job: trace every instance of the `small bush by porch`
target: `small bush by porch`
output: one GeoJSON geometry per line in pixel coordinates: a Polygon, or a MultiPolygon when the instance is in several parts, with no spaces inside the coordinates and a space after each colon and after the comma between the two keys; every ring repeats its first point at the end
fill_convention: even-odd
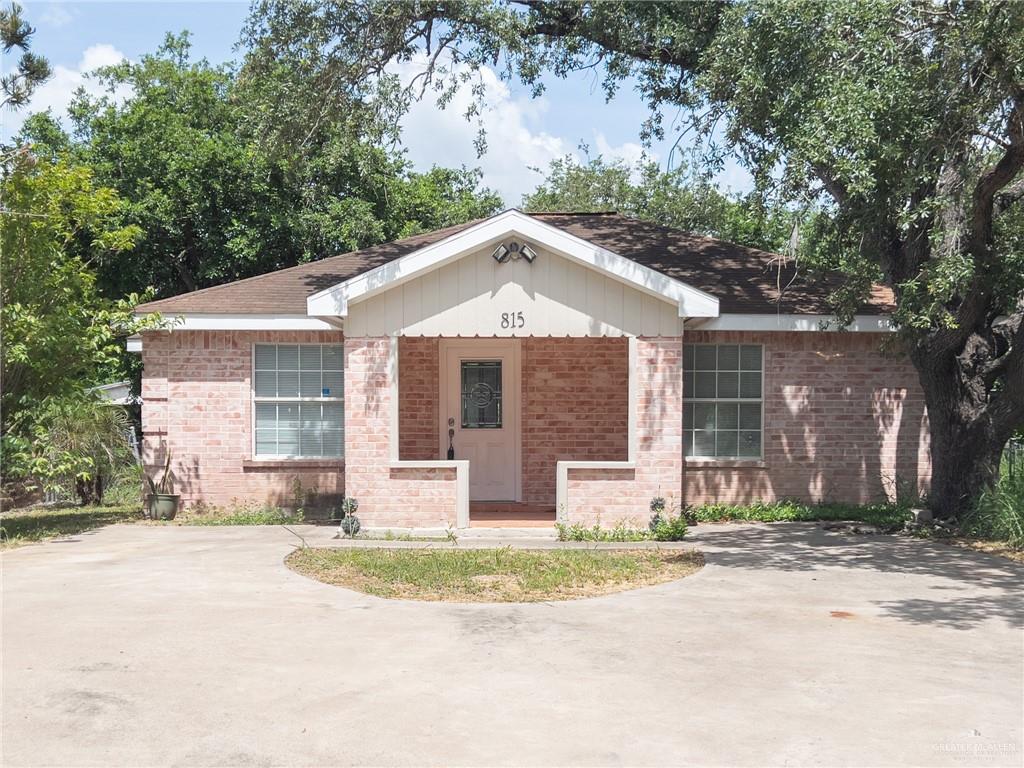
{"type": "Polygon", "coordinates": [[[295,551],[285,560],[289,567],[306,576],[328,584],[344,587],[380,597],[429,601],[472,602],[530,602],[573,599],[601,595],[679,579],[692,574],[703,566],[703,556],[694,550],[520,550],[505,547],[498,549],[330,549],[308,548],[295,551]]]}

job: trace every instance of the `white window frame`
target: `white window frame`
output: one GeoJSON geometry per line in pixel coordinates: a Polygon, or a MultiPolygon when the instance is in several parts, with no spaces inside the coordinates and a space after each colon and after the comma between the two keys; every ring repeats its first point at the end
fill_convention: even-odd
{"type": "MultiPolygon", "coordinates": [[[[684,417],[686,404],[705,403],[714,403],[760,404],[760,450],[757,456],[721,455],[706,456],[700,455],[688,455],[686,451],[686,433],[695,433],[693,426],[684,422],[683,427],[683,441],[684,461],[698,463],[763,462],[765,453],[765,401],[766,381],[765,377],[766,349],[765,344],[747,344],[740,342],[688,342],[684,341],[684,346],[698,347],[745,346],[756,346],[761,348],[760,362],[761,394],[759,398],[745,398],[741,397],[731,398],[705,398],[691,397],[687,395],[685,385],[686,370],[684,366],[683,398],[684,417]]],[[[717,385],[717,374],[721,371],[717,366],[717,351],[716,354],[716,387],[717,385]]],[[[716,421],[716,434],[719,429],[716,421]]],[[[737,432],[743,431],[737,428],[737,432]]]]}
{"type": "MultiPolygon", "coordinates": [[[[304,347],[343,346],[339,343],[329,342],[313,342],[309,343],[261,341],[251,343],[250,348],[251,364],[250,368],[251,436],[251,455],[254,460],[272,461],[276,460],[315,461],[343,461],[345,456],[344,441],[344,349],[342,360],[342,395],[338,397],[257,397],[255,388],[256,374],[256,347],[261,346],[291,346],[304,347]],[[300,403],[304,402],[325,403],[341,403],[343,412],[342,449],[340,456],[310,456],[290,454],[257,454],[257,403],[300,403]]],[[[301,444],[301,425],[300,427],[300,446],[301,444]]]]}

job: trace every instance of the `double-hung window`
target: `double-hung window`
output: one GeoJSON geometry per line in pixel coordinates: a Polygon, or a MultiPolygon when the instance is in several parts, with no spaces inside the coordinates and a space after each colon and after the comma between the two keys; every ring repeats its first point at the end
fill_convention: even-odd
{"type": "Polygon", "coordinates": [[[717,344],[684,344],[684,436],[685,456],[693,458],[725,458],[758,459],[762,457],[763,435],[763,347],[759,345],[717,344]]]}
{"type": "Polygon", "coordinates": [[[254,396],[255,456],[263,458],[337,458],[343,455],[344,433],[343,378],[343,346],[335,344],[256,344],[254,351],[254,396]]]}

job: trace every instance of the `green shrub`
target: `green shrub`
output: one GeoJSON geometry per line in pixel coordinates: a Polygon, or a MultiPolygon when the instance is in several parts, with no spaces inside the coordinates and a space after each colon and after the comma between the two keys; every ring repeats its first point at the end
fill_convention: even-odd
{"type": "Polygon", "coordinates": [[[674,498],[670,497],[668,502],[662,497],[655,497],[650,503],[649,508],[653,513],[648,526],[652,538],[659,541],[680,541],[686,536],[688,526],[687,522],[688,508],[679,509],[674,498]]]}
{"type": "Polygon", "coordinates": [[[696,522],[752,521],[758,522],[812,521],[848,520],[872,524],[888,530],[900,529],[909,518],[908,510],[900,505],[889,503],[866,505],[834,504],[808,504],[791,500],[781,500],[777,502],[755,502],[749,505],[705,504],[691,508],[690,513],[696,522]]]}
{"type": "Polygon", "coordinates": [[[1024,474],[1020,473],[1010,476],[1007,472],[1000,480],[997,486],[983,493],[973,509],[964,518],[961,523],[961,532],[966,535],[984,539],[1004,541],[1014,548],[1024,548],[1024,474]]]}
{"type": "Polygon", "coordinates": [[[656,541],[678,541],[683,539],[687,535],[688,526],[684,514],[681,513],[677,515],[661,515],[653,527],[651,535],[656,541]]]}
{"type": "Polygon", "coordinates": [[[141,505],[143,497],[143,469],[140,464],[130,463],[117,472],[111,480],[104,493],[104,500],[107,505],[141,505]]]}
{"type": "Polygon", "coordinates": [[[559,541],[594,541],[617,542],[642,541],[650,538],[649,532],[633,528],[627,525],[625,521],[620,521],[610,529],[603,528],[599,525],[588,527],[578,523],[571,524],[555,523],[559,541]]]}
{"type": "Polygon", "coordinates": [[[31,437],[4,436],[5,477],[25,476],[31,478],[48,491],[64,496],[76,495],[83,504],[98,504],[103,501],[104,491],[110,480],[133,462],[127,434],[131,424],[124,410],[101,399],[96,393],[82,390],[70,392],[61,396],[45,398],[20,415],[31,437]]]}

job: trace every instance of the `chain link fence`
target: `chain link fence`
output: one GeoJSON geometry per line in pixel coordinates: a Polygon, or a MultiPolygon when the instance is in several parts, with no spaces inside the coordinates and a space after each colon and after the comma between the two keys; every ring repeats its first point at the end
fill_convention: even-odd
{"type": "Polygon", "coordinates": [[[1014,438],[1009,441],[1003,451],[1003,471],[1006,472],[1011,479],[1017,477],[1024,475],[1024,439],[1018,438],[1014,438]]]}

